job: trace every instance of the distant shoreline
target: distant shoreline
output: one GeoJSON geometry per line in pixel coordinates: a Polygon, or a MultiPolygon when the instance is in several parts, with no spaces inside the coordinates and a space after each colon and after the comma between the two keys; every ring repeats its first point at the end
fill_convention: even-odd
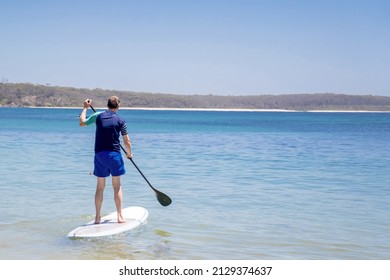
{"type": "MultiPolygon", "coordinates": [[[[279,112],[294,113],[298,112],[319,113],[390,113],[390,111],[382,111],[348,110],[298,110],[276,109],[250,109],[228,108],[166,108],[134,107],[121,107],[120,110],[133,110],[156,111],[203,111],[207,112],[208,111],[213,112],[211,111],[218,112],[279,112]]],[[[0,107],[1,108],[31,108],[35,109],[39,108],[46,109],[78,109],[82,110],[82,107],[43,107],[29,106],[27,107],[0,107]]],[[[105,110],[108,108],[98,107],[93,107],[97,110],[105,110]]]]}
{"type": "Polygon", "coordinates": [[[108,96],[116,95],[120,97],[123,108],[130,110],[172,110],[205,111],[281,112],[375,112],[390,111],[390,96],[360,95],[352,95],[332,93],[312,93],[269,95],[271,94],[255,95],[199,95],[195,94],[189,95],[182,95],[155,93],[108,90],[97,89],[91,90],[68,87],[55,87],[27,84],[7,84],[0,85],[0,106],[13,107],[26,107],[81,108],[86,97],[92,100],[95,107],[100,108],[106,107],[108,96]]]}

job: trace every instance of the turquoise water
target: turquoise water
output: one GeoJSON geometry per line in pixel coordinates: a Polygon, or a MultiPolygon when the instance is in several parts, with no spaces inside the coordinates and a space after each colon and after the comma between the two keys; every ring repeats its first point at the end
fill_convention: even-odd
{"type": "MultiPolygon", "coordinates": [[[[78,127],[78,116],[81,110],[61,109],[0,108],[0,211],[0,259],[278,259],[390,259],[390,113],[330,113],[162,111],[121,110],[120,114],[127,120],[133,146],[134,160],[155,188],[168,194],[174,201],[168,208],[160,206],[151,190],[130,162],[126,163],[127,174],[122,178],[124,206],[138,205],[149,209],[148,223],[134,232],[107,238],[80,240],[67,239],[66,234],[74,228],[94,218],[94,203],[95,177],[89,175],[93,168],[94,127],[78,127]]],[[[103,208],[105,214],[115,210],[111,185],[108,180],[103,208]]]]}

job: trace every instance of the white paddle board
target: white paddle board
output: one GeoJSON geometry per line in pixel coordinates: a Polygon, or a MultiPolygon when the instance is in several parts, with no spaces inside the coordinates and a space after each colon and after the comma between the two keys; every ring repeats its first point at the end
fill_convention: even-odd
{"type": "Polygon", "coordinates": [[[122,223],[118,223],[117,218],[117,213],[116,211],[108,215],[101,218],[101,224],[96,224],[92,221],[73,230],[68,234],[68,238],[88,238],[108,236],[113,235],[132,230],[140,226],[146,222],[148,216],[148,212],[145,208],[137,206],[131,206],[133,207],[122,208],[122,215],[126,222],[122,223]]]}

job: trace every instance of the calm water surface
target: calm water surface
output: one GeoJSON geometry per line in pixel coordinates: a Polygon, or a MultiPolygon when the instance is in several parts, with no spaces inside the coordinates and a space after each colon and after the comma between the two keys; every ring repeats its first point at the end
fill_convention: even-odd
{"type": "MultiPolygon", "coordinates": [[[[136,231],[107,238],[79,240],[68,239],[66,235],[72,229],[93,219],[94,203],[95,177],[89,175],[93,168],[94,127],[78,127],[78,116],[81,110],[69,109],[42,109],[0,108],[0,168],[2,177],[0,183],[0,259],[300,259],[390,259],[390,113],[217,112],[120,110],[120,114],[126,119],[133,145],[134,160],[155,188],[168,194],[173,200],[172,205],[165,208],[160,206],[151,190],[130,162],[126,163],[127,173],[122,179],[124,206],[138,205],[149,209],[148,223],[136,231]]],[[[115,210],[111,185],[108,180],[102,212],[108,213],[115,210]]]]}

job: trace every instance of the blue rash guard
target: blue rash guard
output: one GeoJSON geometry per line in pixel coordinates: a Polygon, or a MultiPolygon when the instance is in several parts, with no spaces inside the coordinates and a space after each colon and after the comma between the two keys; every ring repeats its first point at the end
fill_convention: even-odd
{"type": "Polygon", "coordinates": [[[96,120],[96,126],[95,149],[95,154],[104,151],[115,151],[120,152],[120,141],[119,137],[121,133],[122,136],[129,134],[127,132],[127,126],[125,120],[119,116],[116,112],[110,111],[108,110],[97,115],[96,120]]]}
{"type": "MultiPolygon", "coordinates": [[[[111,139],[117,139],[114,149],[112,149],[112,145],[109,144],[107,145],[101,142],[105,142],[110,139],[107,135],[102,141],[97,140],[98,136],[102,135],[104,133],[102,128],[100,128],[98,133],[98,127],[96,128],[95,151],[96,152],[107,150],[111,151],[112,150],[116,151],[120,151],[120,147],[118,143],[119,143],[119,136],[118,131],[121,131],[122,136],[127,134],[127,126],[125,121],[118,115],[114,112],[108,111],[103,112],[95,112],[85,120],[84,124],[88,126],[97,123],[97,119],[100,114],[105,113],[104,118],[106,126],[111,124],[107,120],[112,117],[112,121],[111,123],[112,127],[109,129],[112,129],[110,133],[111,135],[115,135],[115,137],[111,139]],[[105,147],[110,147],[107,149],[103,148],[105,147]],[[99,145],[96,147],[96,143],[99,145]]],[[[107,127],[106,130],[107,132],[107,127]]]]}
{"type": "Polygon", "coordinates": [[[120,144],[119,135],[122,134],[122,136],[127,135],[127,126],[125,121],[118,115],[115,112],[109,111],[97,112],[88,117],[84,123],[86,125],[90,125],[96,122],[95,148],[94,169],[94,175],[98,177],[107,177],[111,174],[113,176],[121,176],[126,172],[120,150],[120,144]]]}

